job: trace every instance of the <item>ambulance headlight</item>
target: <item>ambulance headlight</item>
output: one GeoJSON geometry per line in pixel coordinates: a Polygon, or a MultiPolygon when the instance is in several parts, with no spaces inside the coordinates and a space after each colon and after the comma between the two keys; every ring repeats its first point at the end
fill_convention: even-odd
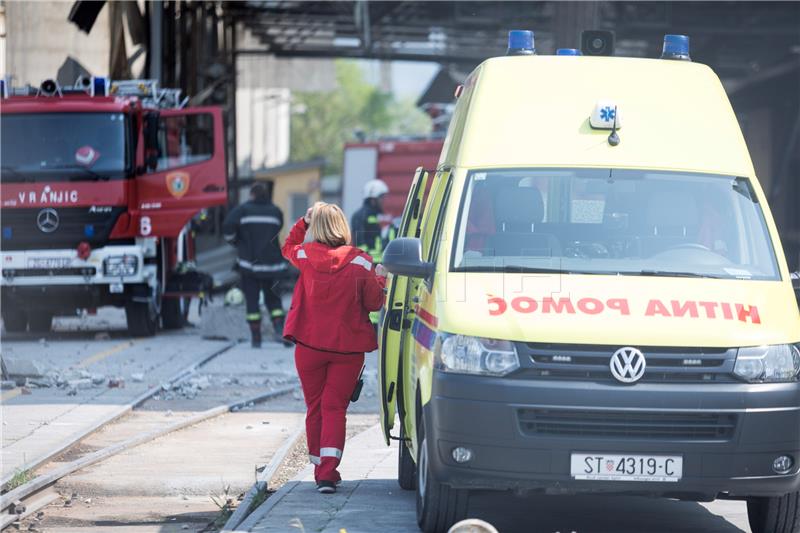
{"type": "Polygon", "coordinates": [[[442,371],[456,373],[502,376],[519,369],[519,359],[513,343],[509,341],[459,335],[444,334],[437,344],[436,357],[436,367],[442,371]]]}
{"type": "Polygon", "coordinates": [[[800,371],[800,349],[799,345],[784,344],[742,348],[738,350],[734,373],[738,377],[748,382],[754,383],[769,382],[797,382],[800,371]]]}

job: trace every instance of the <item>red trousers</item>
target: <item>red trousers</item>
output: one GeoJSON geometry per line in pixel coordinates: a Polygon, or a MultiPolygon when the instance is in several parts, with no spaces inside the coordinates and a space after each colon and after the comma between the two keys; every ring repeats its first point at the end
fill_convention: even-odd
{"type": "Polygon", "coordinates": [[[295,361],[305,398],[307,408],[306,423],[306,433],[310,460],[315,466],[315,480],[336,482],[342,479],[337,469],[342,457],[346,434],[346,412],[364,362],[364,353],[347,354],[317,350],[297,343],[295,353],[295,361]]]}

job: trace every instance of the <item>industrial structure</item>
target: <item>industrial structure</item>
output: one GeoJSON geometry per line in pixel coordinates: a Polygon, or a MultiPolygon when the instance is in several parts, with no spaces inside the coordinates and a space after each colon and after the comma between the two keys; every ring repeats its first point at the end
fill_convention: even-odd
{"type": "MultiPolygon", "coordinates": [[[[685,33],[692,38],[693,60],[710,65],[722,77],[744,130],[761,180],[771,198],[791,267],[800,269],[800,214],[794,207],[800,194],[800,45],[800,4],[793,2],[452,2],[395,1],[389,2],[344,1],[340,2],[254,1],[236,2],[159,0],[151,2],[74,2],[69,19],[85,32],[106,31],[92,26],[103,9],[110,26],[109,72],[104,73],[116,78],[145,75],[192,95],[192,104],[220,104],[226,108],[228,153],[237,153],[237,86],[241,62],[253,57],[288,59],[356,58],[389,61],[428,61],[441,64],[454,83],[481,60],[504,51],[506,32],[513,27],[535,30],[537,54],[552,54],[557,47],[580,47],[582,30],[595,29],[614,32],[613,53],[624,56],[658,57],[663,34],[685,33]],[[138,61],[146,72],[129,72],[138,61]]],[[[309,86],[331,89],[330,80],[318,82],[319,64],[306,69],[309,86]]],[[[241,171],[240,158],[228,157],[229,180],[237,180],[241,171]]],[[[254,168],[276,166],[288,161],[266,160],[254,168]]]]}

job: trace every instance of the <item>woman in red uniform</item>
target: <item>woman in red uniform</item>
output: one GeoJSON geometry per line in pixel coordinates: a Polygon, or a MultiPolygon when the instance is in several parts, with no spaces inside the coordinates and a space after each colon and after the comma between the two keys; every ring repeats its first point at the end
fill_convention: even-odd
{"type": "Polygon", "coordinates": [[[385,272],[381,265],[374,266],[369,255],[350,245],[351,235],[346,218],[338,206],[319,202],[294,224],[282,249],[283,256],[300,270],[300,277],[295,287],[284,330],[284,337],[296,343],[295,360],[307,406],[306,429],[310,460],[315,466],[315,478],[319,493],[334,493],[341,478],[337,468],[341,460],[345,439],[347,408],[364,362],[364,353],[377,349],[376,335],[369,318],[369,312],[379,310],[384,304],[385,272]],[[303,244],[309,228],[314,241],[303,244]]]}

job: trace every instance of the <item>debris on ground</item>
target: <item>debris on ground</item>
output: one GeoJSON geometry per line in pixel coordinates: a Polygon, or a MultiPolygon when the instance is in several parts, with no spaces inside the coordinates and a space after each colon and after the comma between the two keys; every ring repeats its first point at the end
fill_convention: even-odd
{"type": "Polygon", "coordinates": [[[131,378],[132,382],[138,383],[144,381],[144,374],[142,373],[133,373],[135,374],[131,374],[131,378]]]}
{"type": "Polygon", "coordinates": [[[37,360],[17,358],[12,358],[3,356],[3,362],[6,370],[6,374],[11,378],[42,378],[46,375],[48,368],[45,364],[37,360]]]}

